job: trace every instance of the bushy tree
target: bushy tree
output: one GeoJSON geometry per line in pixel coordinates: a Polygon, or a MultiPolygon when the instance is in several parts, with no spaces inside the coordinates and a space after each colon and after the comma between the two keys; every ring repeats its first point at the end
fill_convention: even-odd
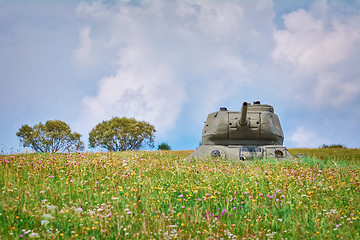
{"type": "Polygon", "coordinates": [[[319,148],[348,148],[344,145],[342,144],[334,144],[326,145],[328,144],[324,144],[319,148]]]}
{"type": "Polygon", "coordinates": [[[90,147],[94,148],[99,147],[106,149],[109,151],[115,151],[138,150],[144,146],[154,147],[154,135],[156,131],[154,126],[147,122],[143,121],[137,121],[136,119],[123,117],[121,118],[115,117],[107,121],[103,121],[95,126],[92,130],[89,135],[89,139],[90,147]]]}
{"type": "Polygon", "coordinates": [[[32,127],[26,124],[22,126],[16,134],[19,138],[24,147],[29,147],[38,152],[46,152],[69,151],[84,150],[84,143],[80,139],[81,135],[76,132],[72,132],[69,126],[65,122],[58,120],[49,120],[44,124],[40,123],[32,127]]]}
{"type": "Polygon", "coordinates": [[[163,142],[158,145],[158,150],[171,150],[171,147],[167,144],[169,143],[163,142]]]}

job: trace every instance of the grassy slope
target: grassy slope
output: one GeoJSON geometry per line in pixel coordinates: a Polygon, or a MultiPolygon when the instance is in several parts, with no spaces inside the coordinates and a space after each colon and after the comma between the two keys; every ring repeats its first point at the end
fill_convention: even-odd
{"type": "Polygon", "coordinates": [[[359,239],[360,224],[359,163],[360,149],[290,149],[291,154],[304,153],[309,157],[293,161],[258,160],[250,161],[246,164],[236,161],[221,161],[212,159],[198,160],[184,160],[192,151],[133,152],[80,154],[37,154],[0,156],[0,186],[3,190],[0,194],[0,237],[20,239],[32,236],[51,239],[91,238],[188,239],[246,238],[251,239],[285,238],[292,239],[306,238],[311,239],[339,238],[350,239],[359,239]]]}
{"type": "Polygon", "coordinates": [[[360,162],[360,149],[335,148],[320,149],[300,149],[294,148],[296,149],[289,149],[289,152],[294,156],[297,154],[301,153],[305,153],[307,156],[324,160],[340,160],[360,162]]]}

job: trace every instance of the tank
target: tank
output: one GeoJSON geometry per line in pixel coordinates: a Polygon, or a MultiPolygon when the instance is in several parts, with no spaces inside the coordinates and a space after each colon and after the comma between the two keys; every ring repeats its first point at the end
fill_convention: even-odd
{"type": "Polygon", "coordinates": [[[268,158],[289,159],[293,158],[286,148],[283,144],[284,137],[281,125],[278,117],[274,112],[274,108],[270,105],[260,103],[260,101],[256,101],[252,104],[245,102],[242,105],[241,111],[229,111],[226,107],[221,107],[219,111],[209,114],[202,131],[202,143],[189,157],[201,158],[212,157],[224,159],[245,160],[255,158],[268,158]]]}

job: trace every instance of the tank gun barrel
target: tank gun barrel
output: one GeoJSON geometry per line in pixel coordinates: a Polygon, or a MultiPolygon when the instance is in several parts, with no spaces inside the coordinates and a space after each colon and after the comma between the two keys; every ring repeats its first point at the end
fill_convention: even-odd
{"type": "Polygon", "coordinates": [[[242,128],[243,127],[247,125],[247,107],[248,109],[247,104],[248,106],[247,102],[243,102],[242,108],[241,110],[241,114],[239,124],[242,128]]]}

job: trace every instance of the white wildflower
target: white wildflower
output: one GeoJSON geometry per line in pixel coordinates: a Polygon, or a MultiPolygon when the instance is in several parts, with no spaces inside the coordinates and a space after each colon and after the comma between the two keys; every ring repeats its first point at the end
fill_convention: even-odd
{"type": "Polygon", "coordinates": [[[28,236],[31,238],[38,238],[41,236],[37,233],[33,232],[34,233],[30,233],[28,236]]]}
{"type": "Polygon", "coordinates": [[[73,211],[80,213],[84,210],[83,209],[79,207],[77,208],[73,211]]]}
{"type": "Polygon", "coordinates": [[[44,214],[42,217],[42,218],[47,219],[54,219],[54,217],[50,214],[44,214]]]}
{"type": "Polygon", "coordinates": [[[45,225],[49,224],[49,221],[47,220],[41,220],[41,225],[47,226],[45,225]]]}
{"type": "Polygon", "coordinates": [[[47,205],[47,210],[51,212],[52,213],[54,213],[56,208],[58,208],[56,206],[52,205],[47,205]]]}

